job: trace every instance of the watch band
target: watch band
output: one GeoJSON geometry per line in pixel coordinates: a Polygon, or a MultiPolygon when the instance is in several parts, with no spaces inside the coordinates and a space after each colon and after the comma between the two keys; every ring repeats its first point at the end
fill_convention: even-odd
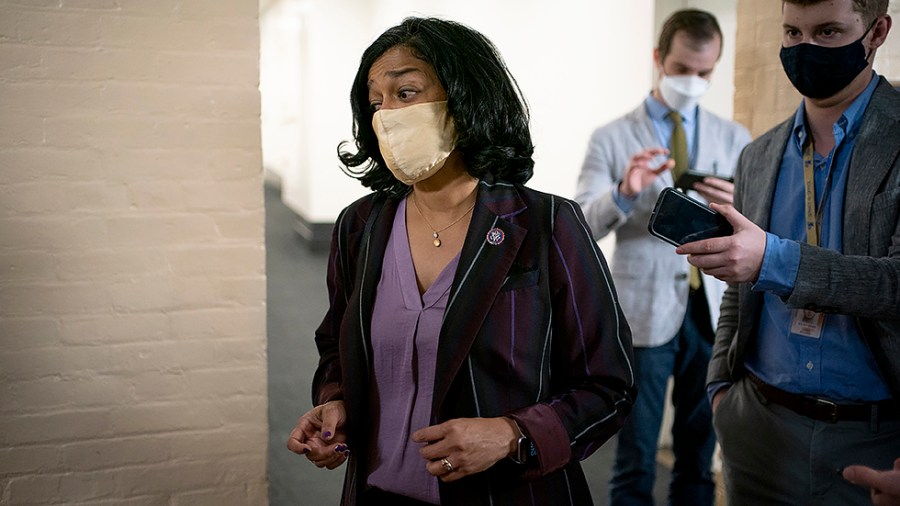
{"type": "Polygon", "coordinates": [[[519,433],[519,438],[518,436],[516,451],[510,458],[512,461],[518,464],[524,464],[538,455],[534,444],[524,433],[516,420],[512,419],[515,426],[519,433]]]}

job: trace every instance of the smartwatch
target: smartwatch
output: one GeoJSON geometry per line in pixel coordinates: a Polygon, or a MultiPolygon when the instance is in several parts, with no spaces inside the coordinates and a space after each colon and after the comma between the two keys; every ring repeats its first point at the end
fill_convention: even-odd
{"type": "Polygon", "coordinates": [[[524,464],[538,455],[534,444],[522,431],[517,422],[514,419],[513,421],[519,433],[519,436],[517,440],[516,450],[514,454],[510,456],[510,459],[517,464],[524,464]]]}

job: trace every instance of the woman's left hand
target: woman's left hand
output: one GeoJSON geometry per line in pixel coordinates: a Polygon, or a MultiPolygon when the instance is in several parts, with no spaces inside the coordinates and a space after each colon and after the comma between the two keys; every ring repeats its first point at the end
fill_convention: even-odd
{"type": "Polygon", "coordinates": [[[298,454],[304,455],[318,467],[332,469],[341,465],[349,455],[349,449],[346,443],[347,439],[344,429],[346,417],[346,411],[343,400],[334,400],[314,407],[300,417],[290,435],[287,444],[288,449],[298,454]]]}
{"type": "Polygon", "coordinates": [[[428,472],[446,482],[454,481],[466,476],[486,470],[500,460],[509,456],[514,449],[519,436],[517,428],[511,419],[504,417],[495,418],[463,418],[450,420],[441,424],[424,428],[415,432],[412,436],[412,442],[427,443],[419,452],[425,458],[428,472]]]}

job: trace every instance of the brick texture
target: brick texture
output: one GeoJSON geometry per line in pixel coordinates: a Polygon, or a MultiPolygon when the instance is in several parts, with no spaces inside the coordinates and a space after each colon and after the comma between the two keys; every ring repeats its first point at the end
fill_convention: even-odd
{"type": "Polygon", "coordinates": [[[247,0],[0,0],[0,331],[0,504],[243,505],[267,504],[266,460],[267,432],[263,175],[261,169],[258,76],[258,2],[247,0]]]}

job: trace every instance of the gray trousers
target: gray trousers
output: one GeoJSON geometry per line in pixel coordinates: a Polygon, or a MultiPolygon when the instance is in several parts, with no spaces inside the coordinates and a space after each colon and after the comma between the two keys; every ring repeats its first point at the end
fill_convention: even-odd
{"type": "Polygon", "coordinates": [[[712,420],[722,451],[725,487],[729,506],[790,505],[833,506],[872,505],[868,490],[845,481],[840,474],[844,467],[854,464],[862,464],[878,469],[892,469],[894,459],[900,458],[900,421],[894,420],[875,423],[850,421],[830,423],[813,420],[774,403],[767,403],[749,379],[743,378],[732,386],[719,404],[712,420]]]}

